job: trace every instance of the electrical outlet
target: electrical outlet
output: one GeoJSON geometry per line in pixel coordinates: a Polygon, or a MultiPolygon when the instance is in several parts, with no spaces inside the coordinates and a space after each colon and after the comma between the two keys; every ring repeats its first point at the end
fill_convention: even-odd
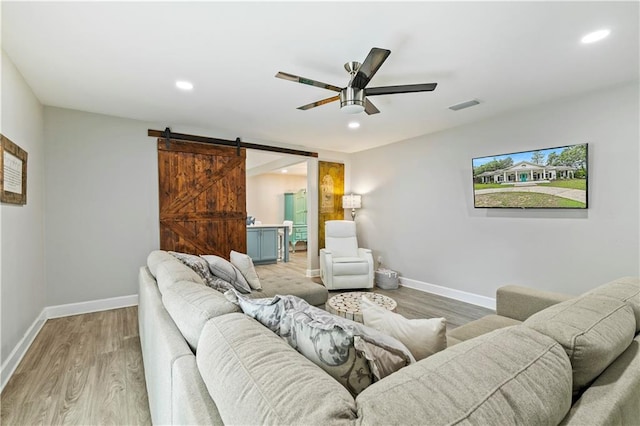
{"type": "Polygon", "coordinates": [[[377,259],[378,263],[381,264],[382,264],[383,258],[382,256],[378,256],[377,259]]]}

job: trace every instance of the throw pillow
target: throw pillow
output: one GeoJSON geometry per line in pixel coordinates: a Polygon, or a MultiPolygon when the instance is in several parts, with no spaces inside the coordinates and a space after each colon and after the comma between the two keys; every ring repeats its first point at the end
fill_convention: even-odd
{"type": "Polygon", "coordinates": [[[226,298],[233,303],[239,305],[243,312],[247,315],[255,319],[276,334],[280,335],[280,327],[283,314],[288,309],[301,309],[308,305],[303,299],[290,295],[277,295],[271,298],[252,299],[245,297],[233,289],[224,293],[226,298]]]}
{"type": "Polygon", "coordinates": [[[233,265],[240,271],[252,289],[257,290],[262,288],[259,278],[257,274],[251,257],[246,254],[240,253],[235,251],[231,251],[230,256],[230,260],[233,265]]]}
{"type": "Polygon", "coordinates": [[[198,256],[190,254],[170,251],[168,252],[182,263],[190,268],[201,277],[206,285],[223,293],[232,287],[230,283],[225,281],[222,279],[213,275],[210,270],[209,265],[205,260],[198,256]]]}
{"type": "Polygon", "coordinates": [[[374,379],[368,363],[363,353],[355,348],[353,334],[336,324],[328,324],[312,318],[303,311],[290,310],[285,313],[282,326],[286,328],[285,340],[295,349],[308,359],[320,367],[346,388],[352,395],[356,396],[367,387],[373,383],[374,379]]]}
{"type": "Polygon", "coordinates": [[[381,307],[369,300],[366,296],[362,296],[361,304],[360,304],[364,322],[365,325],[387,334],[395,338],[404,344],[411,352],[414,357],[418,361],[447,348],[446,331],[446,322],[445,318],[422,319],[408,319],[399,314],[390,311],[381,307]]]}
{"type": "Polygon", "coordinates": [[[201,255],[200,257],[205,260],[208,264],[209,269],[212,274],[228,282],[237,290],[242,293],[251,293],[251,288],[243,275],[232,263],[221,257],[213,255],[201,255]]]}
{"type": "Polygon", "coordinates": [[[416,361],[410,352],[401,342],[374,329],[344,318],[339,317],[307,304],[302,309],[285,311],[280,328],[281,336],[306,357],[324,369],[346,387],[352,394],[356,395],[370,384],[381,379],[405,366],[416,361]]]}

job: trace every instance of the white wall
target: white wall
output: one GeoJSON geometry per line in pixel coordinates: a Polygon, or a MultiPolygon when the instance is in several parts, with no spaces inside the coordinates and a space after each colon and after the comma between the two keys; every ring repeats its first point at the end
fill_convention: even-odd
{"type": "MultiPolygon", "coordinates": [[[[157,155],[156,139],[147,136],[147,129],[163,129],[168,125],[45,106],[46,164],[46,242],[47,306],[97,300],[137,294],[137,275],[139,267],[145,264],[148,253],[159,246],[157,155]]],[[[228,139],[234,136],[220,131],[169,125],[173,131],[228,139]]],[[[320,155],[332,159],[347,158],[346,154],[327,152],[320,155]]],[[[269,141],[258,141],[265,145],[269,141]]],[[[301,187],[307,186],[304,180],[301,187]]]]}
{"type": "MultiPolygon", "coordinates": [[[[27,170],[27,205],[0,204],[1,227],[1,252],[0,263],[1,287],[0,291],[1,307],[1,359],[3,365],[10,354],[23,338],[45,306],[44,213],[44,159],[43,108],[10,59],[3,50],[2,55],[2,82],[1,101],[2,105],[1,128],[2,134],[17,144],[28,153],[27,170]]],[[[3,384],[6,379],[3,368],[3,384]]]]}
{"type": "Polygon", "coordinates": [[[624,275],[640,275],[639,196],[639,124],[638,83],[526,109],[512,114],[354,154],[351,158],[353,191],[363,194],[363,206],[356,218],[362,243],[383,257],[384,266],[396,269],[406,278],[487,297],[495,297],[496,287],[511,283],[573,294],[579,294],[600,284],[624,275]],[[589,142],[589,210],[549,210],[473,209],[471,158],[579,143],[589,142]]]}
{"type": "Polygon", "coordinates": [[[52,107],[45,107],[46,159],[46,237],[47,305],[65,304],[137,294],[137,275],[139,267],[145,264],[148,253],[159,246],[157,155],[156,139],[147,136],[147,129],[161,127],[150,123],[52,107]]]}
{"type": "Polygon", "coordinates": [[[267,173],[251,177],[247,177],[246,189],[247,213],[266,224],[276,224],[281,223],[284,219],[284,192],[295,192],[301,189],[307,189],[307,176],[292,175],[271,173],[267,173]]]}

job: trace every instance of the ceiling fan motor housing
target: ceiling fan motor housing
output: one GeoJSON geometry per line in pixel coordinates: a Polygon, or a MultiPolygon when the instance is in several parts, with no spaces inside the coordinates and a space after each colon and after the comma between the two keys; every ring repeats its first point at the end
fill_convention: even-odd
{"type": "Polygon", "coordinates": [[[365,110],[365,93],[364,89],[362,89],[351,87],[345,87],[340,93],[340,101],[341,111],[348,113],[359,113],[365,110]]]}

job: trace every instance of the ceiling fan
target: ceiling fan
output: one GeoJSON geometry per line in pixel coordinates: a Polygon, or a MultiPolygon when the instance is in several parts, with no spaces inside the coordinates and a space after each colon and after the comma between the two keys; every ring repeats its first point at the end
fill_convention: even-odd
{"type": "Polygon", "coordinates": [[[348,113],[358,113],[364,111],[370,115],[380,112],[367,97],[371,96],[404,93],[432,91],[436,88],[437,83],[402,85],[366,88],[367,85],[390,54],[390,50],[373,47],[363,63],[352,61],[343,65],[351,77],[347,86],[343,88],[287,73],[279,72],[274,77],[318,87],[338,92],[339,95],[298,107],[297,109],[306,110],[335,101],[340,100],[341,111],[348,113]]]}

